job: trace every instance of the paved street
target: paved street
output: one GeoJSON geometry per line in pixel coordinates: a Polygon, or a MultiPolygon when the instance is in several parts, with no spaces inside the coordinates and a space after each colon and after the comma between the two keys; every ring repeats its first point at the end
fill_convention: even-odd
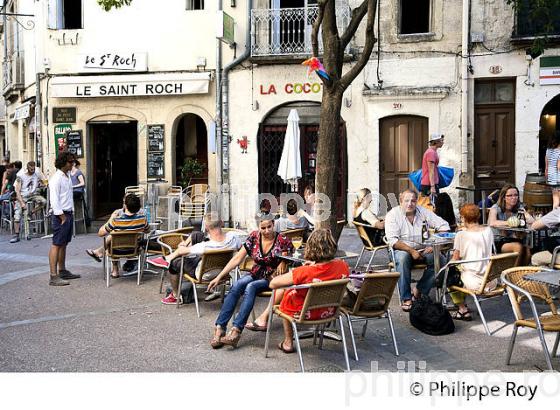
{"type": "MultiPolygon", "coordinates": [[[[48,287],[48,250],[51,239],[34,239],[16,244],[9,244],[10,236],[3,234],[0,240],[0,372],[294,372],[299,370],[297,355],[284,355],[275,346],[281,339],[281,322],[276,318],[272,334],[272,350],[269,358],[263,358],[264,333],[245,332],[237,349],[212,350],[208,345],[221,302],[201,302],[201,319],[196,318],[194,304],[179,307],[161,305],[158,292],[159,276],[146,275],[144,283],[137,287],[135,277],[113,280],[110,288],[105,287],[101,265],[87,256],[84,250],[100,243],[95,234],[79,235],[68,247],[68,269],[83,276],[66,287],[48,287]]],[[[357,341],[361,361],[350,360],[352,369],[369,370],[374,362],[378,369],[396,371],[410,361],[421,370],[424,360],[428,370],[467,370],[538,371],[546,367],[536,332],[520,331],[512,366],[505,366],[504,359],[510,334],[513,317],[507,297],[483,303],[492,330],[499,329],[492,337],[487,336],[478,317],[472,322],[456,322],[456,333],[447,336],[433,337],[422,334],[409,324],[408,315],[400,311],[395,299],[393,309],[396,332],[401,354],[398,358],[394,356],[386,320],[370,323],[366,339],[357,341]]],[[[344,367],[341,344],[327,340],[323,352],[313,347],[309,339],[302,343],[306,368],[312,371],[341,371],[344,367]]],[[[345,229],[341,242],[343,249],[358,251],[361,245],[353,229],[345,229]]],[[[268,300],[258,300],[257,311],[263,309],[268,300]]],[[[558,359],[553,360],[554,367],[560,368],[558,359]]],[[[549,336],[548,341],[551,347],[554,339],[549,336]]],[[[356,333],[362,328],[356,324],[356,333]]]]}

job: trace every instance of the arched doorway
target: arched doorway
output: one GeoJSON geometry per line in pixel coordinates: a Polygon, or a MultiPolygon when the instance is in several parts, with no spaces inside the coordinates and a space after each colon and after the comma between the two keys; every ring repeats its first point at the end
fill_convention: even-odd
{"type": "Polygon", "coordinates": [[[546,148],[547,148],[549,142],[556,132],[560,132],[560,94],[550,100],[544,107],[541,113],[540,120],[539,145],[539,169],[544,172],[546,148]]]}
{"type": "Polygon", "coordinates": [[[380,163],[380,192],[386,199],[388,194],[394,194],[398,199],[398,194],[404,190],[413,186],[407,177],[409,173],[420,168],[423,154],[427,147],[428,133],[428,118],[410,115],[398,116],[387,117],[380,120],[380,147],[379,151],[380,163]]]}
{"type": "Polygon", "coordinates": [[[199,183],[208,184],[208,159],[207,136],[207,128],[202,118],[195,114],[187,113],[178,119],[178,123],[176,129],[175,140],[176,144],[175,149],[175,167],[174,182],[185,187],[188,181],[182,179],[181,170],[186,162],[192,165],[200,164],[203,170],[201,174],[192,177],[189,184],[197,184],[199,183]]]}
{"type": "MultiPolygon", "coordinates": [[[[267,114],[259,128],[258,147],[259,181],[259,193],[269,193],[277,197],[282,193],[290,192],[290,188],[277,174],[287,127],[287,118],[291,109],[296,108],[299,116],[300,140],[300,150],[302,170],[302,177],[299,183],[299,194],[303,196],[303,191],[308,184],[314,184],[315,180],[317,148],[321,106],[316,102],[299,102],[282,105],[267,114]]],[[[337,191],[337,217],[341,218],[345,215],[347,179],[347,158],[345,124],[341,122],[340,131],[340,143],[337,191]]]]}

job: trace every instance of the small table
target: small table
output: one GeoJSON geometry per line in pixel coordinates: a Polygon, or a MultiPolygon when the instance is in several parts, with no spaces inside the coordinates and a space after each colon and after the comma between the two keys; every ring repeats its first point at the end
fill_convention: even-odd
{"type": "MultiPolygon", "coordinates": [[[[533,248],[534,244],[534,236],[537,231],[533,229],[529,228],[511,227],[498,227],[492,229],[499,231],[503,231],[517,233],[522,233],[527,240],[525,244],[531,248],[533,248]]],[[[504,236],[502,235],[495,235],[498,236],[504,236]]]]}
{"type": "MultiPolygon", "coordinates": [[[[454,237],[441,237],[435,236],[438,234],[432,236],[425,240],[423,238],[416,236],[411,238],[407,237],[403,238],[404,242],[405,241],[413,242],[428,247],[433,247],[434,263],[434,280],[441,268],[440,260],[440,256],[444,246],[448,245],[452,245],[454,242],[454,237]]],[[[442,300],[443,293],[436,291],[436,299],[438,302],[442,300]]]]}
{"type": "Polygon", "coordinates": [[[523,279],[530,281],[534,281],[554,287],[560,288],[560,270],[552,270],[548,271],[543,271],[528,275],[523,275],[523,279]]]}

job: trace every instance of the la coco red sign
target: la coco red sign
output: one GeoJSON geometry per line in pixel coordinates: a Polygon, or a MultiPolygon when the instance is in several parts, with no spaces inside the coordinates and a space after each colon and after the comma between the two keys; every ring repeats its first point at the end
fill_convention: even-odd
{"type": "Polygon", "coordinates": [[[321,92],[322,87],[322,83],[287,83],[283,85],[267,84],[260,84],[260,95],[276,95],[280,93],[291,94],[317,94],[321,92]]]}

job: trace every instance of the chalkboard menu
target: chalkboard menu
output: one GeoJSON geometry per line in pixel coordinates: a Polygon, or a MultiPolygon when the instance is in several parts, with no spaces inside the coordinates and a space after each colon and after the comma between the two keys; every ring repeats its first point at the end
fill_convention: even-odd
{"type": "Polygon", "coordinates": [[[147,162],[147,178],[164,178],[164,152],[149,152],[147,162]]]}
{"type": "Polygon", "coordinates": [[[164,152],[164,125],[148,125],[148,152],[164,152]]]}
{"type": "Polygon", "coordinates": [[[84,158],[83,147],[83,139],[82,130],[68,130],[66,133],[66,140],[67,148],[68,152],[74,154],[76,158],[84,158]]]}

